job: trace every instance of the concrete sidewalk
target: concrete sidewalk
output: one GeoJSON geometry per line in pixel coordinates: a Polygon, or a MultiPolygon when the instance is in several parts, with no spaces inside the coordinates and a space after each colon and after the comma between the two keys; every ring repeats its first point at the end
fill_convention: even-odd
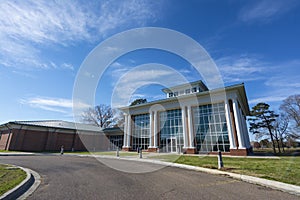
{"type": "Polygon", "coordinates": [[[0,156],[28,156],[35,155],[35,153],[29,152],[0,152],[0,156]]]}

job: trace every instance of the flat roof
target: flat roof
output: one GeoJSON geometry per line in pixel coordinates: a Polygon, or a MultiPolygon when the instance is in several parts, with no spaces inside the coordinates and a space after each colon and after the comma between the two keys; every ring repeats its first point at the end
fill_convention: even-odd
{"type": "Polygon", "coordinates": [[[219,88],[201,92],[197,93],[187,94],[189,95],[184,95],[176,97],[172,97],[164,99],[157,100],[140,104],[135,105],[131,106],[126,106],[118,108],[121,110],[127,110],[131,108],[136,108],[140,107],[149,106],[156,104],[173,101],[173,100],[178,99],[183,99],[193,97],[191,96],[195,95],[198,97],[199,97],[212,94],[230,91],[231,90],[238,90],[238,91],[240,94],[241,100],[244,105],[245,105],[245,109],[246,115],[250,115],[250,113],[248,101],[245,90],[244,83],[240,83],[242,84],[237,84],[229,86],[227,86],[223,88],[219,88]]]}
{"type": "Polygon", "coordinates": [[[165,93],[180,89],[181,89],[191,86],[200,85],[202,89],[204,89],[206,91],[208,90],[207,86],[204,84],[202,80],[197,80],[199,81],[196,81],[188,83],[182,84],[167,88],[163,88],[162,91],[165,93]]]}
{"type": "Polygon", "coordinates": [[[37,121],[13,121],[0,125],[0,126],[19,125],[33,126],[37,127],[56,128],[64,129],[79,130],[89,131],[98,132],[102,131],[103,129],[97,126],[89,124],[79,123],[71,122],[60,120],[39,120],[37,121]]]}

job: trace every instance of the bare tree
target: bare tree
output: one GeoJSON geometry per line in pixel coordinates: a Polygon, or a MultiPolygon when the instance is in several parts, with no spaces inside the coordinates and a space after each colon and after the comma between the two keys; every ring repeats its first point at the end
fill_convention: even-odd
{"type": "Polygon", "coordinates": [[[95,108],[90,108],[85,111],[82,115],[82,121],[86,122],[90,124],[96,125],[102,128],[105,128],[110,127],[114,120],[113,119],[113,111],[110,106],[102,104],[99,105],[94,107],[95,108]]]}
{"type": "Polygon", "coordinates": [[[285,99],[282,104],[281,103],[280,109],[286,113],[293,125],[290,136],[294,138],[300,138],[300,98],[300,94],[296,94],[298,95],[292,95],[285,99]]]}
{"type": "Polygon", "coordinates": [[[283,152],[285,151],[284,148],[284,139],[288,139],[287,138],[289,134],[288,129],[287,131],[289,124],[289,120],[287,116],[285,114],[281,113],[279,117],[276,120],[273,125],[274,131],[274,137],[276,141],[278,148],[280,154],[281,152],[280,146],[281,147],[282,147],[283,152]]]}

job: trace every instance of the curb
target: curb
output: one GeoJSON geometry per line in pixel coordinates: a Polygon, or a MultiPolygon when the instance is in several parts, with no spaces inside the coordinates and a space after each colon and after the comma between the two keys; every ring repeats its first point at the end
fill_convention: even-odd
{"type": "Polygon", "coordinates": [[[12,189],[8,191],[1,196],[0,195],[0,200],[19,199],[24,199],[26,198],[36,190],[40,183],[40,177],[38,173],[30,169],[21,167],[19,166],[13,165],[11,166],[19,168],[26,172],[26,178],[18,185],[12,189]]]}
{"type": "Polygon", "coordinates": [[[73,155],[83,157],[89,157],[114,159],[125,160],[142,162],[146,162],[156,164],[172,167],[175,167],[190,170],[198,171],[211,174],[218,175],[223,175],[246,182],[259,185],[278,190],[289,193],[295,195],[300,196],[300,186],[284,183],[277,181],[269,180],[261,178],[245,175],[222,171],[214,169],[211,169],[200,167],[168,162],[156,160],[147,159],[116,157],[109,156],[93,155],[77,155],[73,154],[73,155]]]}
{"type": "Polygon", "coordinates": [[[34,153],[21,152],[19,153],[0,153],[0,156],[31,156],[36,154],[34,153]]]}

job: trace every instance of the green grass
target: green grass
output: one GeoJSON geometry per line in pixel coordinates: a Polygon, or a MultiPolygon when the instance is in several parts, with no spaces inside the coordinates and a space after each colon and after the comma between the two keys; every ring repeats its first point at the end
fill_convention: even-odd
{"type": "Polygon", "coordinates": [[[18,151],[14,151],[4,150],[0,150],[0,154],[1,152],[5,153],[16,152],[18,151]]]}
{"type": "MultiPolygon", "coordinates": [[[[282,182],[296,185],[300,185],[300,157],[287,156],[283,157],[280,157],[280,159],[260,158],[247,158],[227,157],[223,157],[224,170],[235,173],[254,176],[267,179],[274,180],[282,182]]],[[[178,163],[208,168],[217,169],[218,166],[217,157],[205,156],[182,156],[174,162],[178,163]]]]}
{"type": "Polygon", "coordinates": [[[273,149],[271,148],[260,148],[258,149],[254,148],[253,151],[255,155],[269,155],[286,156],[293,156],[300,155],[300,147],[296,147],[298,148],[285,148],[285,149],[284,153],[282,149],[281,148],[281,153],[278,152],[278,149],[276,149],[276,154],[273,153],[273,149]]]}
{"type": "Polygon", "coordinates": [[[9,190],[13,188],[23,181],[26,177],[26,172],[18,168],[14,168],[14,167],[8,165],[0,164],[0,196],[2,195],[9,190]]]}

